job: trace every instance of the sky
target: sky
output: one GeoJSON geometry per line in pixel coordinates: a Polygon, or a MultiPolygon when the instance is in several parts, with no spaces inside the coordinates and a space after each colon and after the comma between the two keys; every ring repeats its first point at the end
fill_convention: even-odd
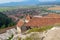
{"type": "MultiPolygon", "coordinates": [[[[29,0],[0,0],[0,3],[4,3],[13,2],[18,2],[27,1],[29,0]]],[[[37,0],[43,2],[54,1],[59,1],[57,0],[37,0]]],[[[30,0],[30,1],[31,1],[32,0],[30,0]]]]}
{"type": "Polygon", "coordinates": [[[40,0],[39,1],[44,2],[53,1],[57,1],[55,0],[40,0]]]}
{"type": "Polygon", "coordinates": [[[4,3],[13,2],[18,2],[27,1],[25,0],[0,0],[0,3],[4,3]]]}

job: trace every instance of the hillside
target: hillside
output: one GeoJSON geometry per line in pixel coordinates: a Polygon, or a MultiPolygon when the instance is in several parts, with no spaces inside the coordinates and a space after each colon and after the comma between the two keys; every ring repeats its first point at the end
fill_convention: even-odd
{"type": "Polygon", "coordinates": [[[7,18],[9,17],[7,16],[1,12],[0,13],[0,28],[5,28],[9,26],[12,26],[13,24],[13,22],[11,18],[7,18]]]}

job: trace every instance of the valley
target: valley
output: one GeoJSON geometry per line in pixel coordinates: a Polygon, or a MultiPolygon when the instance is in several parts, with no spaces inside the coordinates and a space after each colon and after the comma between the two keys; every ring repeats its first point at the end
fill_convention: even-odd
{"type": "MultiPolygon", "coordinates": [[[[52,5],[26,6],[25,7],[24,6],[21,7],[22,6],[0,7],[0,18],[1,20],[0,20],[0,40],[48,40],[49,37],[49,40],[51,40],[54,39],[55,40],[54,36],[55,36],[55,34],[58,34],[58,33],[56,33],[56,32],[59,32],[58,30],[60,29],[56,29],[56,28],[60,28],[60,13],[59,12],[56,12],[56,10],[59,10],[59,8],[58,7],[60,7],[60,6],[54,5],[53,6],[52,5]],[[50,36],[51,34],[50,33],[52,33],[52,35],[54,37],[50,38],[51,36],[50,36]],[[53,11],[54,9],[55,11],[53,11]],[[55,32],[55,31],[57,31],[55,32]],[[32,36],[32,35],[34,35],[32,36]],[[48,35],[46,36],[46,35],[48,35]],[[56,27],[56,28],[55,27],[56,27]],[[55,29],[54,28],[55,28],[55,29]],[[56,30],[55,30],[56,29],[56,30]],[[54,33],[55,33],[55,34],[54,33]],[[38,35],[37,35],[38,34],[38,35]],[[40,35],[40,36],[39,35],[40,35]],[[1,36],[2,36],[2,37],[1,36]],[[4,38],[3,38],[4,37],[4,38]]],[[[59,40],[58,37],[60,38],[60,36],[58,36],[56,35],[56,40],[58,39],[59,40]]],[[[60,34],[60,33],[59,33],[60,34]]]]}

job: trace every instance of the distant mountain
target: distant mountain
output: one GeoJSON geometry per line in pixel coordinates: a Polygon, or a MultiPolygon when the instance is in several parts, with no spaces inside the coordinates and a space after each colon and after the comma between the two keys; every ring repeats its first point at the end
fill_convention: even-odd
{"type": "Polygon", "coordinates": [[[37,0],[29,0],[29,1],[17,2],[13,2],[0,4],[0,6],[23,6],[30,5],[28,6],[33,5],[39,5],[37,4],[42,5],[60,5],[60,2],[53,2],[55,1],[51,2],[41,2],[37,0]]]}
{"type": "Polygon", "coordinates": [[[53,2],[41,2],[38,4],[43,5],[60,5],[60,2],[55,2],[57,1],[53,2]]]}
{"type": "Polygon", "coordinates": [[[19,6],[30,5],[35,5],[39,3],[39,1],[35,0],[31,0],[27,1],[19,2],[14,2],[6,3],[0,4],[0,6],[19,6]]]}

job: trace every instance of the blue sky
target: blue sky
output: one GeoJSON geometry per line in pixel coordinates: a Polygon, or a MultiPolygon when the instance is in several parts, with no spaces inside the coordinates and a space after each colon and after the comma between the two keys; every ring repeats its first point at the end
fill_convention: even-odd
{"type": "MultiPolygon", "coordinates": [[[[0,0],[0,3],[4,3],[13,2],[18,2],[27,1],[29,0],[0,0]]],[[[58,0],[37,0],[43,2],[54,1],[60,1],[58,0]]],[[[30,0],[30,1],[31,1],[32,0],[30,0]]]]}
{"type": "Polygon", "coordinates": [[[56,0],[40,0],[39,1],[43,2],[54,1],[58,1],[56,0]]]}

